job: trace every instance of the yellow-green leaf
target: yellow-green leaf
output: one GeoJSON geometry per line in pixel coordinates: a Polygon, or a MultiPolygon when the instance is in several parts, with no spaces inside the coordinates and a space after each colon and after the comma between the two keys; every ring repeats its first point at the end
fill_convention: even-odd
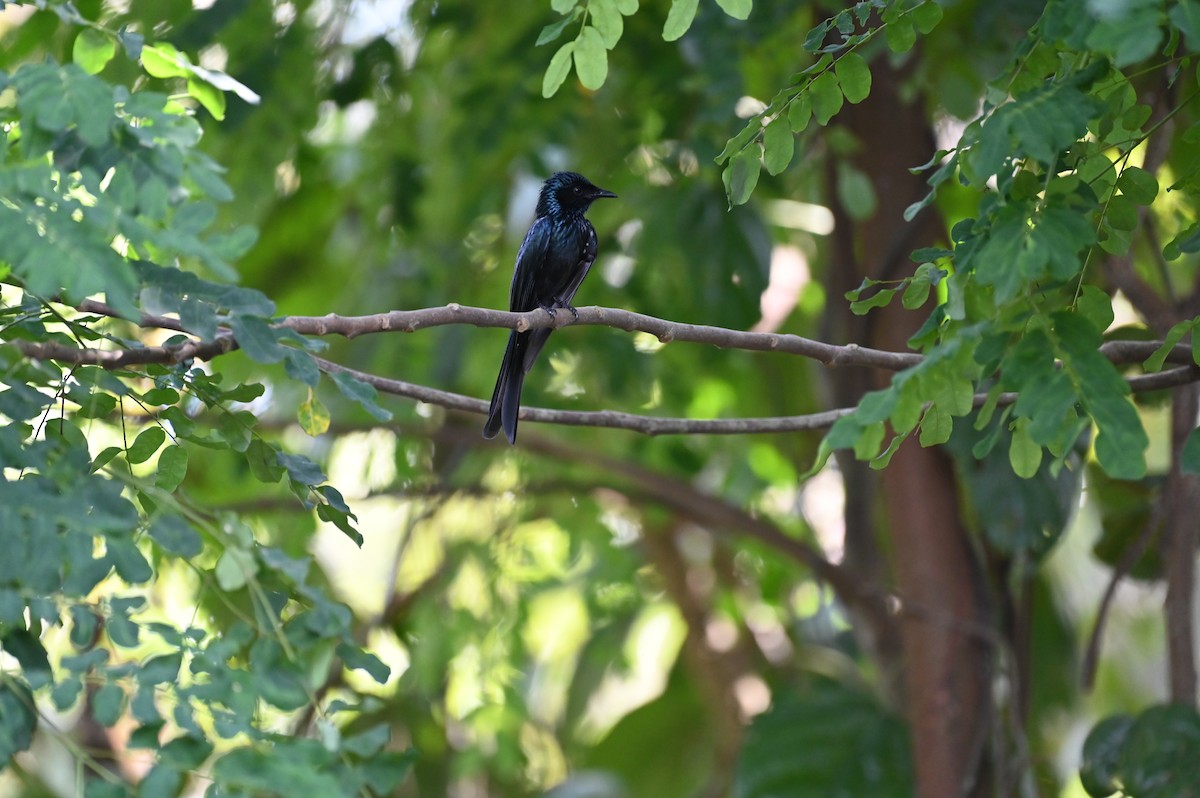
{"type": "Polygon", "coordinates": [[[662,36],[665,41],[675,41],[684,35],[690,27],[694,19],[698,5],[698,0],[673,0],[671,7],[665,22],[662,36]]]}
{"type": "Polygon", "coordinates": [[[736,19],[741,20],[747,19],[752,9],[753,0],[717,0],[718,5],[724,10],[726,14],[736,19]]]}
{"type": "Polygon", "coordinates": [[[569,73],[576,42],[571,41],[561,46],[552,58],[547,68],[544,78],[542,92],[544,98],[548,98],[554,95],[565,80],[569,73]]]}
{"type": "Polygon", "coordinates": [[[1023,420],[1018,422],[1011,439],[1009,453],[1010,463],[1016,475],[1024,479],[1032,478],[1039,469],[1043,455],[1043,450],[1041,446],[1032,440],[1027,430],[1027,425],[1023,420]]]}
{"type": "Polygon", "coordinates": [[[224,120],[226,105],[226,99],[224,93],[210,84],[200,80],[193,76],[188,77],[188,94],[205,108],[218,121],[224,120]]]}
{"type": "Polygon", "coordinates": [[[311,436],[315,437],[324,433],[330,428],[330,415],[327,409],[310,388],[307,399],[300,407],[298,413],[298,419],[303,430],[311,436]]]}
{"type": "Polygon", "coordinates": [[[112,37],[92,28],[84,28],[76,38],[73,47],[73,61],[88,73],[93,74],[100,73],[115,55],[116,43],[112,37]]]}
{"type": "Polygon", "coordinates": [[[576,42],[574,53],[575,67],[581,83],[590,90],[598,90],[606,80],[608,70],[607,53],[603,38],[594,26],[585,26],[576,42]]]}
{"type": "Polygon", "coordinates": [[[186,65],[186,58],[175,48],[166,42],[153,45],[146,45],[142,47],[141,58],[143,67],[148,74],[157,78],[186,77],[191,73],[186,65]]]}

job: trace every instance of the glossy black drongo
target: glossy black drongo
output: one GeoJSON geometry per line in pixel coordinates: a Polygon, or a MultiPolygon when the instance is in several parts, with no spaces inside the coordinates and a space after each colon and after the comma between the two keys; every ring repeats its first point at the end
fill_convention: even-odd
{"type": "MultiPolygon", "coordinates": [[[[536,217],[518,252],[510,292],[510,311],[521,312],[541,308],[553,316],[558,309],[574,310],[570,303],[597,256],[597,238],[595,230],[584,214],[594,199],[617,196],[611,192],[597,187],[581,175],[573,172],[560,172],[551,176],[542,187],[536,209],[536,217]]],[[[550,336],[550,328],[521,332],[511,331],[483,431],[484,438],[493,438],[501,428],[511,444],[515,442],[523,381],[550,336]]]]}

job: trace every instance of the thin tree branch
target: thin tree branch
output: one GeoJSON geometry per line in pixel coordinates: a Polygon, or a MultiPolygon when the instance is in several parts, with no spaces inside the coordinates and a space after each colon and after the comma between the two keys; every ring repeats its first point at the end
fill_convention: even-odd
{"type": "MultiPolygon", "coordinates": [[[[372,332],[413,331],[426,327],[462,323],[522,330],[585,324],[648,332],[664,340],[683,340],[757,351],[776,351],[811,357],[828,366],[853,365],[896,370],[921,363],[922,354],[889,352],[854,345],[838,346],[793,335],[751,333],[703,325],[688,325],[610,308],[590,307],[580,309],[578,322],[566,312],[551,316],[542,310],[514,313],[451,304],[443,307],[360,316],[284,317],[279,324],[302,334],[316,335],[339,334],[351,338],[372,332]]],[[[795,416],[723,419],[695,419],[646,416],[615,411],[573,411],[521,407],[521,420],[562,425],[625,429],[649,435],[682,434],[755,434],[824,430],[853,411],[853,407],[795,416]]],[[[55,342],[12,342],[25,357],[115,369],[152,363],[175,364],[194,359],[209,360],[239,348],[231,332],[223,328],[212,341],[194,340],[176,344],[114,350],[73,347],[55,342]]],[[[375,387],[379,391],[465,412],[485,415],[489,406],[482,400],[417,384],[366,373],[320,358],[313,358],[326,373],[347,373],[375,387]]],[[[1190,347],[1180,344],[1167,355],[1166,362],[1190,364],[1169,370],[1125,378],[1133,392],[1160,390],[1200,381],[1200,369],[1193,365],[1190,347]]],[[[1111,341],[1102,345],[1099,351],[1117,365],[1145,360],[1161,346],[1160,342],[1111,341]]],[[[140,326],[185,331],[178,320],[144,313],[137,321],[140,326]]],[[[78,306],[81,311],[117,317],[116,310],[101,302],[86,301],[78,306]]],[[[999,405],[1015,403],[1017,394],[1001,394],[999,405]]],[[[981,393],[974,396],[974,407],[981,407],[988,397],[981,393]]]]}
{"type": "Polygon", "coordinates": [[[310,335],[342,335],[350,339],[364,334],[396,331],[413,332],[424,328],[456,324],[465,324],[481,327],[514,329],[520,331],[571,326],[605,326],[632,332],[637,331],[654,335],[660,342],[685,341],[710,344],[722,348],[780,352],[808,357],[829,366],[853,365],[899,370],[915,365],[923,359],[919,354],[876,350],[852,344],[840,346],[789,334],[748,332],[706,325],[695,325],[671,321],[620,309],[589,306],[577,308],[578,318],[567,312],[556,312],[553,316],[541,309],[520,313],[452,304],[446,306],[411,310],[398,310],[366,316],[341,316],[334,314],[318,317],[293,316],[282,319],[280,324],[299,333],[310,335]]]}
{"type": "MultiPolygon", "coordinates": [[[[461,325],[522,331],[573,326],[602,326],[654,335],[660,342],[683,341],[708,344],[721,348],[785,353],[810,358],[832,368],[850,365],[897,371],[920,364],[925,356],[914,352],[891,352],[852,344],[836,345],[791,334],[761,333],[672,321],[620,309],[591,306],[578,308],[578,319],[567,312],[556,312],[553,316],[541,309],[521,313],[453,304],[444,306],[357,316],[330,314],[323,316],[291,316],[279,318],[278,325],[307,336],[339,335],[350,339],[367,334],[416,331],[437,326],[461,325]]],[[[1109,341],[1099,347],[1102,354],[1117,365],[1144,361],[1162,345],[1159,341],[1109,341]]],[[[135,322],[142,327],[186,331],[179,319],[143,313],[135,322]]],[[[114,307],[88,299],[77,306],[80,311],[120,318],[114,307]]],[[[1166,362],[1184,364],[1193,362],[1190,347],[1179,344],[1167,355],[1166,362]]],[[[161,351],[162,360],[137,360],[132,362],[176,362],[169,351],[161,351]]],[[[146,352],[160,351],[148,346],[146,352]]],[[[213,354],[218,355],[230,350],[224,349],[213,354]]]]}
{"type": "Polygon", "coordinates": [[[77,365],[96,365],[108,369],[118,369],[136,365],[159,364],[174,364],[196,359],[210,360],[238,348],[238,344],[231,334],[223,333],[209,341],[191,340],[177,344],[124,349],[78,348],[54,342],[13,341],[14,345],[25,357],[41,360],[56,360],[77,365]]]}

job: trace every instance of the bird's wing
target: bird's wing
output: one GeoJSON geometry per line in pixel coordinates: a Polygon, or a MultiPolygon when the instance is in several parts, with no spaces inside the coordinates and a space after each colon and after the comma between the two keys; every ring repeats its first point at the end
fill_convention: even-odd
{"type": "Polygon", "coordinates": [[[518,252],[510,293],[510,310],[521,312],[529,311],[540,306],[536,291],[539,281],[538,272],[544,268],[550,247],[553,230],[553,226],[548,217],[537,217],[531,226],[518,252]]]}
{"type": "Polygon", "coordinates": [[[562,306],[570,306],[572,301],[582,282],[585,278],[595,260],[598,248],[596,231],[590,222],[583,220],[585,227],[583,244],[579,261],[566,287],[561,293],[558,298],[562,306]]]}

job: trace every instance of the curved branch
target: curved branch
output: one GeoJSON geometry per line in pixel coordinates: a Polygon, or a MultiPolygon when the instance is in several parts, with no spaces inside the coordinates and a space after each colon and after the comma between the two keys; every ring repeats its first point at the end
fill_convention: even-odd
{"type": "MultiPolygon", "coordinates": [[[[572,426],[582,426],[624,429],[652,436],[671,434],[753,434],[825,430],[840,418],[854,412],[855,408],[847,407],[811,414],[791,416],[723,419],[695,419],[647,416],[614,411],[571,411],[522,406],[519,415],[520,420],[572,426]]],[[[325,372],[348,374],[375,387],[379,392],[410,398],[449,409],[483,415],[488,412],[488,403],[479,399],[403,381],[383,377],[349,368],[325,359],[314,357],[319,367],[325,372]]],[[[1152,391],[1200,381],[1200,367],[1192,365],[1126,378],[1133,394],[1152,391]]],[[[1018,393],[1004,393],[999,396],[997,404],[1003,406],[1016,403],[1018,393]]],[[[986,392],[974,395],[973,407],[981,407],[988,401],[986,392]]]]}
{"type": "MultiPolygon", "coordinates": [[[[390,332],[412,332],[431,327],[458,325],[518,330],[555,329],[570,326],[602,326],[654,335],[660,342],[683,341],[713,345],[719,348],[785,353],[813,359],[829,367],[858,366],[897,371],[917,365],[925,359],[920,353],[878,350],[853,344],[836,345],[791,334],[762,333],[678,322],[620,309],[592,306],[577,308],[578,318],[558,311],[553,316],[541,309],[521,313],[453,304],[443,306],[356,316],[335,315],[281,317],[276,324],[306,336],[340,335],[350,339],[363,335],[390,332]]],[[[1155,341],[1109,341],[1100,346],[1100,352],[1114,364],[1141,363],[1162,345],[1155,341]]],[[[144,314],[132,321],[142,327],[188,332],[177,318],[144,314]]],[[[126,364],[179,362],[171,348],[146,347],[145,353],[159,352],[160,361],[147,354],[136,356],[126,364]]],[[[76,307],[82,311],[121,319],[116,310],[103,302],[87,300],[76,307]]],[[[1167,354],[1166,363],[1192,364],[1191,347],[1179,343],[1167,354]]],[[[230,351],[237,346],[201,350],[192,357],[204,359],[230,351]]],[[[112,355],[87,362],[102,365],[115,359],[112,355]]],[[[86,362],[67,356],[42,356],[74,362],[86,362]]],[[[219,337],[229,334],[223,327],[219,337]]]]}
{"type": "Polygon", "coordinates": [[[96,365],[108,369],[116,369],[136,365],[159,364],[174,364],[196,359],[209,360],[238,348],[238,344],[231,334],[223,333],[210,341],[192,340],[177,344],[126,349],[79,348],[55,342],[14,341],[14,345],[25,357],[43,360],[56,360],[79,365],[96,365]]]}
{"type": "Polygon", "coordinates": [[[620,309],[590,306],[577,308],[578,318],[562,311],[551,315],[541,309],[520,313],[452,304],[442,307],[402,310],[363,316],[341,316],[334,314],[317,317],[295,316],[282,319],[280,324],[299,333],[310,335],[340,335],[351,338],[366,334],[385,332],[414,332],[419,329],[456,324],[513,329],[520,331],[581,325],[602,326],[654,335],[660,342],[683,341],[709,344],[722,348],[780,352],[808,357],[829,366],[854,365],[899,370],[921,363],[922,356],[915,353],[889,352],[851,344],[840,346],[790,334],[756,333],[706,325],[696,325],[672,321],[620,309]]]}
{"type": "MultiPolygon", "coordinates": [[[[921,363],[921,354],[882,351],[853,345],[840,346],[791,335],[746,332],[711,326],[679,323],[617,309],[594,307],[580,308],[578,320],[567,313],[549,314],[541,310],[517,313],[451,304],[443,307],[360,316],[284,317],[278,324],[301,334],[355,336],[381,332],[411,332],[425,327],[458,324],[525,330],[569,326],[575,324],[606,326],[655,334],[661,341],[682,340],[757,351],[776,351],[809,357],[830,366],[853,365],[898,370],[921,363]]],[[[682,434],[760,434],[824,430],[855,409],[850,407],[797,416],[720,419],[665,418],[612,411],[569,411],[522,406],[521,420],[564,425],[625,429],[649,435],[682,434]]],[[[239,348],[230,330],[224,329],[212,340],[120,350],[78,348],[54,342],[13,342],[23,356],[113,369],[152,363],[178,363],[193,359],[208,360],[239,348]]],[[[324,372],[351,374],[384,393],[402,396],[455,410],[478,414],[486,414],[488,403],[475,398],[355,370],[321,358],[313,358],[324,372]]],[[[1134,393],[1169,388],[1200,381],[1200,367],[1193,365],[1190,347],[1178,344],[1168,355],[1167,362],[1189,364],[1160,372],[1125,378],[1134,393]]],[[[1161,346],[1159,342],[1113,341],[1103,344],[1099,350],[1114,363],[1137,363],[1147,358],[1161,346]]],[[[144,314],[135,321],[139,326],[184,331],[179,320],[144,314]]],[[[89,300],[78,307],[86,312],[117,317],[116,311],[106,304],[89,300]]],[[[1000,405],[1015,403],[1017,394],[1001,394],[1000,405]]],[[[975,394],[974,405],[979,408],[986,400],[986,394],[975,394]]]]}

